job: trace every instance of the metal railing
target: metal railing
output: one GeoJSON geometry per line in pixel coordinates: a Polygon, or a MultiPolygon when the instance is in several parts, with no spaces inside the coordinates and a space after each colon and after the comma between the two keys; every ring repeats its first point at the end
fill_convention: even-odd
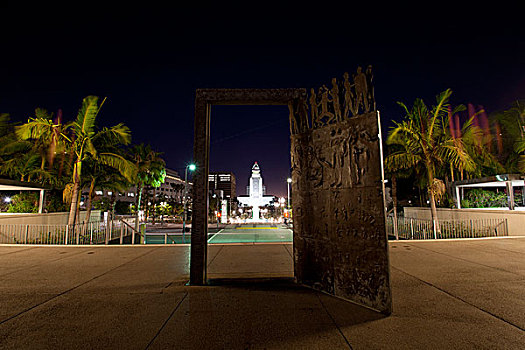
{"type": "Polygon", "coordinates": [[[123,219],[117,219],[113,220],[89,222],[72,225],[63,224],[59,225],[55,224],[51,225],[29,224],[0,224],[0,244],[45,244],[68,245],[111,244],[124,244],[125,237],[131,237],[131,244],[135,244],[135,233],[143,236],[143,232],[136,232],[132,224],[123,219]]]}
{"type": "Polygon", "coordinates": [[[508,236],[508,224],[506,218],[502,219],[487,218],[485,219],[469,219],[439,220],[437,223],[430,219],[398,218],[396,226],[394,226],[394,221],[393,217],[388,217],[386,226],[388,235],[401,239],[438,239],[461,238],[472,238],[491,237],[508,236]],[[397,237],[396,232],[395,228],[397,228],[397,237]]]}

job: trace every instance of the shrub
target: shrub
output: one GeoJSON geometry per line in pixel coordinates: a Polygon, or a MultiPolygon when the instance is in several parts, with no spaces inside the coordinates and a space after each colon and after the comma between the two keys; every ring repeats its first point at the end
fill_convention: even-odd
{"type": "Polygon", "coordinates": [[[38,213],[39,196],[37,193],[31,192],[22,192],[11,197],[11,201],[6,212],[11,213],[38,213]]]}
{"type": "Polygon", "coordinates": [[[466,208],[490,208],[507,207],[507,197],[506,193],[502,192],[496,192],[488,190],[476,189],[471,189],[466,195],[466,200],[462,200],[462,206],[466,208]]]}

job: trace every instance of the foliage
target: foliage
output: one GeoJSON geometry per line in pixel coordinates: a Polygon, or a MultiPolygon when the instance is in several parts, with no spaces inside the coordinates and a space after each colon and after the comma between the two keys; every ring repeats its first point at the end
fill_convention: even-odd
{"type": "Polygon", "coordinates": [[[34,192],[22,192],[11,197],[11,201],[6,212],[11,213],[38,213],[39,195],[34,192]]]}
{"type": "Polygon", "coordinates": [[[157,188],[163,183],[166,175],[164,160],[160,157],[161,153],[154,151],[150,145],[141,144],[130,147],[129,156],[134,162],[137,170],[135,178],[133,179],[133,183],[137,185],[149,186],[157,188]]]}
{"type": "Polygon", "coordinates": [[[139,219],[138,220],[143,194],[144,187],[150,187],[157,188],[163,183],[166,175],[164,160],[160,157],[161,153],[155,151],[148,145],[140,144],[130,148],[128,152],[128,157],[134,162],[136,169],[136,175],[132,182],[136,185],[136,212],[135,229],[138,230],[139,219]]]}
{"type": "Polygon", "coordinates": [[[476,165],[465,149],[462,140],[458,138],[451,138],[446,131],[451,115],[457,111],[464,110],[464,106],[459,106],[452,110],[449,101],[452,91],[449,88],[436,96],[436,105],[428,107],[422,99],[416,99],[411,108],[402,103],[398,102],[405,112],[405,119],[399,123],[394,121],[395,126],[391,129],[386,144],[398,146],[386,158],[387,169],[394,171],[413,168],[414,169],[422,168],[429,196],[432,216],[437,223],[436,199],[444,193],[442,182],[436,176],[443,165],[448,164],[454,167],[469,170],[474,169],[476,165]]]}
{"type": "Polygon", "coordinates": [[[488,190],[478,189],[472,189],[467,192],[466,197],[462,202],[462,207],[467,208],[496,208],[507,207],[507,196],[505,192],[497,192],[488,190]]]}
{"type": "Polygon", "coordinates": [[[110,211],[112,206],[110,200],[106,198],[98,198],[100,199],[96,199],[93,201],[93,205],[96,210],[105,211],[110,211]]]}
{"type": "Polygon", "coordinates": [[[525,172],[525,167],[519,166],[518,162],[520,158],[518,155],[521,151],[523,142],[525,138],[525,100],[515,101],[510,108],[500,112],[493,113],[491,116],[496,123],[495,138],[496,144],[498,151],[498,157],[501,163],[504,164],[508,173],[516,172],[518,169],[522,172],[525,172]]]}
{"type": "Polygon", "coordinates": [[[52,190],[50,191],[46,191],[45,198],[46,199],[45,210],[48,212],[64,212],[68,210],[67,202],[66,204],[62,199],[62,195],[61,191],[57,190],[52,190]]]}
{"type": "MultiPolygon", "coordinates": [[[[20,125],[10,123],[8,114],[0,114],[0,174],[16,180],[36,182],[52,189],[46,193],[46,211],[64,211],[65,203],[70,205],[70,220],[76,220],[82,189],[89,188],[86,206],[94,195],[95,189],[102,189],[117,192],[124,192],[137,181],[141,181],[148,185],[157,187],[164,182],[165,171],[164,162],[150,146],[139,145],[144,151],[145,159],[141,160],[141,174],[137,173],[136,159],[124,152],[123,147],[130,144],[131,134],[129,128],[122,123],[109,127],[99,127],[97,121],[101,108],[106,101],[95,96],[87,96],[83,101],[75,120],[62,124],[62,115],[60,109],[56,117],[43,108],[37,108],[27,122],[20,125]]],[[[113,199],[109,204],[109,211],[113,205],[120,212],[129,214],[129,204],[124,207],[113,199]]]]}

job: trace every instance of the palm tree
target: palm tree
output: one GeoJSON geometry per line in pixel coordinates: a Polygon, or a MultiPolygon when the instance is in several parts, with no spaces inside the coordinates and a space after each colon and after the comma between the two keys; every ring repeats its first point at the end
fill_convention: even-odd
{"type": "MultiPolygon", "coordinates": [[[[93,161],[90,161],[84,164],[83,169],[82,186],[88,187],[88,191],[86,203],[86,211],[85,222],[89,223],[92,204],[96,189],[105,190],[109,190],[114,194],[118,192],[125,192],[130,186],[130,182],[117,170],[113,168],[93,161]]],[[[112,208],[114,207],[114,203],[112,201],[112,208]]]]}
{"type": "Polygon", "coordinates": [[[397,219],[397,178],[408,178],[418,170],[414,168],[418,165],[411,157],[412,156],[408,149],[408,145],[401,139],[399,139],[397,144],[390,144],[387,149],[388,155],[385,159],[385,169],[386,175],[390,177],[391,181],[391,193],[393,205],[393,222],[394,235],[398,240],[397,219]],[[405,169],[405,166],[411,164],[413,165],[405,169]]]}
{"type": "Polygon", "coordinates": [[[120,123],[110,128],[104,128],[98,131],[95,130],[95,126],[96,118],[105,100],[98,106],[98,96],[89,96],[84,99],[78,114],[76,120],[68,125],[68,129],[71,133],[71,137],[66,137],[69,143],[69,147],[74,154],[72,186],[72,197],[68,225],[75,225],[76,219],[79,208],[79,198],[81,186],[82,165],[88,158],[100,163],[116,169],[124,176],[130,180],[135,177],[136,171],[135,165],[116,152],[102,152],[95,146],[99,144],[110,145],[128,145],[131,139],[129,128],[122,123],[120,123]]]}
{"type": "Polygon", "coordinates": [[[161,153],[153,151],[150,145],[139,144],[141,145],[135,145],[130,149],[129,154],[135,165],[137,170],[136,176],[133,183],[136,185],[136,207],[135,230],[139,231],[139,214],[143,192],[145,186],[158,187],[163,183],[166,174],[165,169],[165,161],[160,157],[161,153]]]}
{"type": "MultiPolygon", "coordinates": [[[[436,96],[436,105],[429,108],[422,99],[416,99],[411,109],[401,102],[397,102],[405,110],[405,119],[399,123],[394,121],[395,127],[390,131],[387,144],[400,146],[399,150],[395,151],[388,156],[391,169],[408,169],[422,164],[426,176],[432,219],[436,226],[436,232],[440,233],[439,225],[437,216],[436,199],[445,192],[443,181],[436,177],[437,168],[449,162],[456,168],[462,168],[469,171],[475,169],[475,164],[462,145],[460,139],[451,139],[444,131],[448,124],[449,112],[449,101],[452,91],[448,89],[436,96]]],[[[453,113],[465,108],[460,106],[455,109],[453,113]]]]}
{"type": "Polygon", "coordinates": [[[496,138],[499,154],[499,159],[501,163],[505,164],[506,172],[511,173],[520,169],[520,163],[519,150],[517,154],[516,152],[520,147],[516,144],[521,142],[525,137],[525,100],[520,101],[515,101],[510,108],[501,112],[495,113],[491,116],[496,122],[496,138]]]}
{"type": "Polygon", "coordinates": [[[45,166],[47,161],[50,170],[53,163],[53,160],[57,153],[63,152],[65,144],[67,138],[66,133],[66,126],[61,123],[60,118],[53,122],[53,115],[49,113],[44,109],[38,107],[35,111],[35,117],[28,120],[28,122],[15,128],[16,134],[20,140],[31,140],[32,152],[40,156],[40,168],[39,181],[45,174],[45,166]]]}
{"type": "Polygon", "coordinates": [[[518,155],[519,155],[518,168],[521,173],[525,173],[525,154],[522,153],[525,152],[525,136],[524,138],[517,140],[515,144],[515,150],[518,155]]]}

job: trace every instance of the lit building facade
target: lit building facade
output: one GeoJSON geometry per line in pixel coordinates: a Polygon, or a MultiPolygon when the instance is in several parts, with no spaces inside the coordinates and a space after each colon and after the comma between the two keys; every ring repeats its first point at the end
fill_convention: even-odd
{"type": "Polygon", "coordinates": [[[232,198],[236,198],[236,182],[235,175],[230,172],[213,172],[209,174],[209,189],[211,193],[217,193],[216,190],[223,191],[223,199],[232,198]]]}
{"type": "MultiPolygon", "coordinates": [[[[156,196],[168,201],[174,201],[182,204],[184,189],[184,179],[181,179],[176,171],[166,168],[166,175],[164,183],[160,187],[156,188],[156,196]]],[[[133,205],[136,201],[136,187],[132,186],[122,193],[116,193],[114,198],[118,201],[133,203],[133,205]]],[[[105,198],[110,199],[113,195],[112,191],[97,189],[95,192],[95,196],[99,198],[105,198]]],[[[188,182],[188,196],[191,192],[192,183],[188,182]]]]}

